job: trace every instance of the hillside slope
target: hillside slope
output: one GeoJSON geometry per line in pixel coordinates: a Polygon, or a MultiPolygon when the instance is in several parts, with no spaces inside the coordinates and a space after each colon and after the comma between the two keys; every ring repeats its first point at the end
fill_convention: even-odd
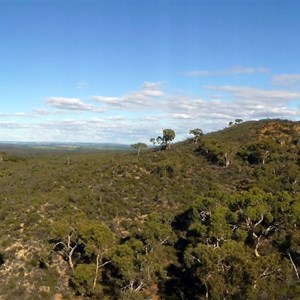
{"type": "Polygon", "coordinates": [[[78,296],[97,299],[183,299],[205,299],[207,294],[211,299],[225,298],[236,299],[245,295],[250,299],[295,299],[299,294],[298,283],[300,260],[299,237],[300,193],[299,177],[300,147],[300,123],[281,120],[262,120],[242,123],[211,134],[204,135],[196,145],[190,140],[175,144],[168,150],[150,149],[137,156],[132,152],[72,153],[48,153],[44,155],[14,154],[7,152],[0,164],[0,234],[0,275],[3,282],[0,288],[0,299],[53,299],[54,295],[68,299],[78,296]]]}

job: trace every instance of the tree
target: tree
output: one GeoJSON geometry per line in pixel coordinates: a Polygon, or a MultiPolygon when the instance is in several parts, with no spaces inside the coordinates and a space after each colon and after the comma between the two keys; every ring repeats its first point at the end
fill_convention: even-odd
{"type": "Polygon", "coordinates": [[[159,245],[172,244],[175,242],[176,238],[171,226],[172,216],[166,214],[162,215],[155,213],[149,214],[148,220],[143,223],[139,227],[137,231],[137,235],[143,242],[145,246],[144,246],[146,253],[150,253],[153,249],[158,247],[159,245]]]}
{"type": "MultiPolygon", "coordinates": [[[[186,212],[181,218],[184,223],[178,228],[186,232],[186,248],[183,252],[183,261],[186,271],[191,275],[191,280],[195,285],[189,298],[195,298],[195,293],[206,293],[206,299],[220,299],[225,297],[229,299],[285,299],[284,295],[289,293],[298,295],[299,291],[295,289],[299,281],[299,231],[294,229],[299,225],[300,206],[299,202],[292,198],[285,191],[273,195],[256,188],[242,193],[210,193],[210,197],[202,196],[186,212]]],[[[181,232],[179,236],[185,236],[181,232]]]]}
{"type": "Polygon", "coordinates": [[[72,271],[72,275],[70,281],[76,292],[82,295],[88,295],[98,294],[102,291],[102,287],[99,283],[99,278],[101,274],[100,269],[111,262],[109,260],[105,260],[105,256],[109,249],[115,245],[115,235],[104,223],[97,221],[90,221],[86,219],[85,215],[81,214],[77,214],[71,217],[56,221],[50,233],[50,242],[55,243],[53,250],[57,251],[68,263],[72,271]]]}
{"type": "Polygon", "coordinates": [[[107,251],[114,245],[115,239],[114,234],[105,224],[94,221],[83,225],[82,226],[79,231],[79,239],[82,245],[83,244],[85,248],[85,252],[86,256],[96,260],[94,277],[93,284],[93,290],[95,290],[99,274],[100,268],[111,262],[107,261],[103,263],[102,261],[107,251]]]}
{"type": "Polygon", "coordinates": [[[244,145],[239,152],[239,154],[243,159],[247,161],[251,164],[260,164],[264,165],[266,162],[266,160],[270,155],[272,151],[276,145],[273,143],[269,141],[258,141],[260,142],[255,142],[244,145]]]}
{"type": "Polygon", "coordinates": [[[159,149],[165,149],[165,142],[163,137],[159,136],[156,138],[156,143],[161,146],[160,147],[159,149]]]}
{"type": "Polygon", "coordinates": [[[156,139],[155,138],[151,138],[150,141],[153,145],[153,147],[156,143],[156,139]]]}
{"type": "Polygon", "coordinates": [[[200,147],[200,149],[207,159],[213,163],[218,163],[222,166],[227,167],[231,164],[236,153],[236,145],[233,143],[223,143],[217,142],[213,140],[206,140],[200,147]]]}
{"type": "Polygon", "coordinates": [[[78,237],[78,224],[69,220],[65,219],[65,220],[56,221],[50,233],[50,242],[55,243],[52,250],[58,251],[61,255],[68,263],[71,269],[74,270],[74,257],[75,253],[78,248],[79,244],[78,237]]]}
{"type": "Polygon", "coordinates": [[[170,149],[170,143],[174,140],[176,135],[174,130],[170,129],[164,129],[163,132],[163,140],[167,148],[170,149]]]}
{"type": "Polygon", "coordinates": [[[193,135],[194,135],[193,142],[195,144],[197,144],[201,136],[203,136],[203,131],[201,129],[197,128],[190,130],[190,132],[189,133],[193,135]]]}
{"type": "Polygon", "coordinates": [[[228,124],[230,127],[234,125],[237,125],[242,123],[244,121],[242,119],[238,118],[233,121],[230,121],[228,124]]]}
{"type": "Polygon", "coordinates": [[[118,288],[121,293],[128,291],[135,292],[139,292],[145,287],[146,283],[145,277],[142,273],[142,264],[144,256],[143,253],[143,243],[135,239],[130,239],[123,244],[115,246],[110,252],[110,258],[114,272],[118,276],[114,276],[108,275],[113,281],[109,284],[118,288]]]}
{"type": "Polygon", "coordinates": [[[162,136],[158,136],[155,140],[155,138],[151,138],[150,141],[151,143],[152,141],[153,145],[157,143],[159,146],[160,144],[160,149],[170,149],[171,142],[173,141],[176,135],[174,130],[170,129],[163,129],[163,134],[162,136]]]}
{"type": "Polygon", "coordinates": [[[147,147],[148,146],[144,143],[139,142],[139,143],[132,144],[131,147],[137,150],[137,154],[139,157],[140,152],[142,149],[146,149],[147,147]]]}
{"type": "Polygon", "coordinates": [[[0,161],[4,161],[6,157],[6,153],[4,152],[0,152],[0,161]]]}
{"type": "Polygon", "coordinates": [[[99,284],[97,287],[97,291],[95,291],[94,283],[94,279],[95,273],[94,275],[95,265],[93,264],[78,264],[78,265],[75,269],[70,279],[70,282],[76,293],[82,296],[92,296],[93,294],[101,292],[101,287],[99,284]]]}
{"type": "Polygon", "coordinates": [[[134,226],[129,236],[122,242],[111,249],[108,254],[108,259],[112,262],[106,270],[107,272],[106,278],[110,278],[109,286],[114,287],[114,290],[119,289],[120,293],[118,299],[140,299],[139,296],[144,295],[141,299],[145,299],[144,292],[159,281],[166,279],[166,269],[172,259],[176,259],[172,255],[172,248],[176,240],[176,236],[172,229],[171,223],[174,215],[168,214],[161,215],[154,213],[149,215],[148,219],[142,222],[137,221],[134,226]]]}
{"type": "Polygon", "coordinates": [[[239,118],[238,118],[236,119],[235,120],[235,124],[239,124],[243,122],[243,120],[239,118]]]}

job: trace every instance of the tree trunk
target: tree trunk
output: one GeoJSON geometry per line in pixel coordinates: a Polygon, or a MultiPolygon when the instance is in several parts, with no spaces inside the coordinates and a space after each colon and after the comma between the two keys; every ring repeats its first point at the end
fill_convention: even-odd
{"type": "Polygon", "coordinates": [[[299,281],[299,273],[297,268],[291,256],[289,251],[288,250],[288,255],[292,265],[295,271],[298,281],[299,281]]]}
{"type": "Polygon", "coordinates": [[[258,249],[260,238],[260,236],[257,240],[254,252],[256,257],[260,257],[260,254],[258,253],[258,249]]]}
{"type": "Polygon", "coordinates": [[[74,252],[77,247],[77,243],[75,246],[71,247],[71,235],[69,235],[68,238],[67,250],[68,252],[68,261],[71,269],[74,270],[74,266],[72,258],[74,252]]]}
{"type": "Polygon", "coordinates": [[[224,158],[225,156],[225,167],[227,168],[229,166],[230,162],[230,158],[228,153],[225,153],[224,158]]]}
{"type": "Polygon", "coordinates": [[[262,158],[262,163],[264,166],[266,158],[269,156],[270,151],[268,149],[264,154],[262,158]]]}
{"type": "Polygon", "coordinates": [[[100,256],[101,255],[97,254],[96,261],[96,266],[95,275],[93,283],[93,290],[95,289],[97,282],[99,271],[99,260],[100,256]]]}

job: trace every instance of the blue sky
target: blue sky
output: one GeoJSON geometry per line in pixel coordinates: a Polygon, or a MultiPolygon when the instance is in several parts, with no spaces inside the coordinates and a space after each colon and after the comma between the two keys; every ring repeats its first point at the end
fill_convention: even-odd
{"type": "Polygon", "coordinates": [[[131,143],[140,141],[148,143],[150,138],[161,134],[163,128],[172,128],[177,132],[177,141],[187,138],[190,129],[201,128],[206,132],[222,129],[233,119],[253,120],[276,117],[296,120],[300,119],[300,0],[249,0],[147,1],[35,0],[0,0],[0,141],[31,141],[110,142],[131,143]]]}

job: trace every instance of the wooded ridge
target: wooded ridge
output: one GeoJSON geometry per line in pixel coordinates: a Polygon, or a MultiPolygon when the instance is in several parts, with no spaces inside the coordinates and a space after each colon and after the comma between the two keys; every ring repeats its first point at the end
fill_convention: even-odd
{"type": "Polygon", "coordinates": [[[42,154],[19,149],[0,149],[0,299],[122,299],[298,299],[300,295],[299,275],[300,261],[300,123],[286,120],[262,120],[232,123],[228,128],[204,135],[200,128],[190,130],[194,137],[183,142],[171,144],[175,134],[166,142],[167,146],[162,149],[159,144],[147,150],[138,143],[133,145],[139,155],[131,151],[46,152],[42,154]]]}

